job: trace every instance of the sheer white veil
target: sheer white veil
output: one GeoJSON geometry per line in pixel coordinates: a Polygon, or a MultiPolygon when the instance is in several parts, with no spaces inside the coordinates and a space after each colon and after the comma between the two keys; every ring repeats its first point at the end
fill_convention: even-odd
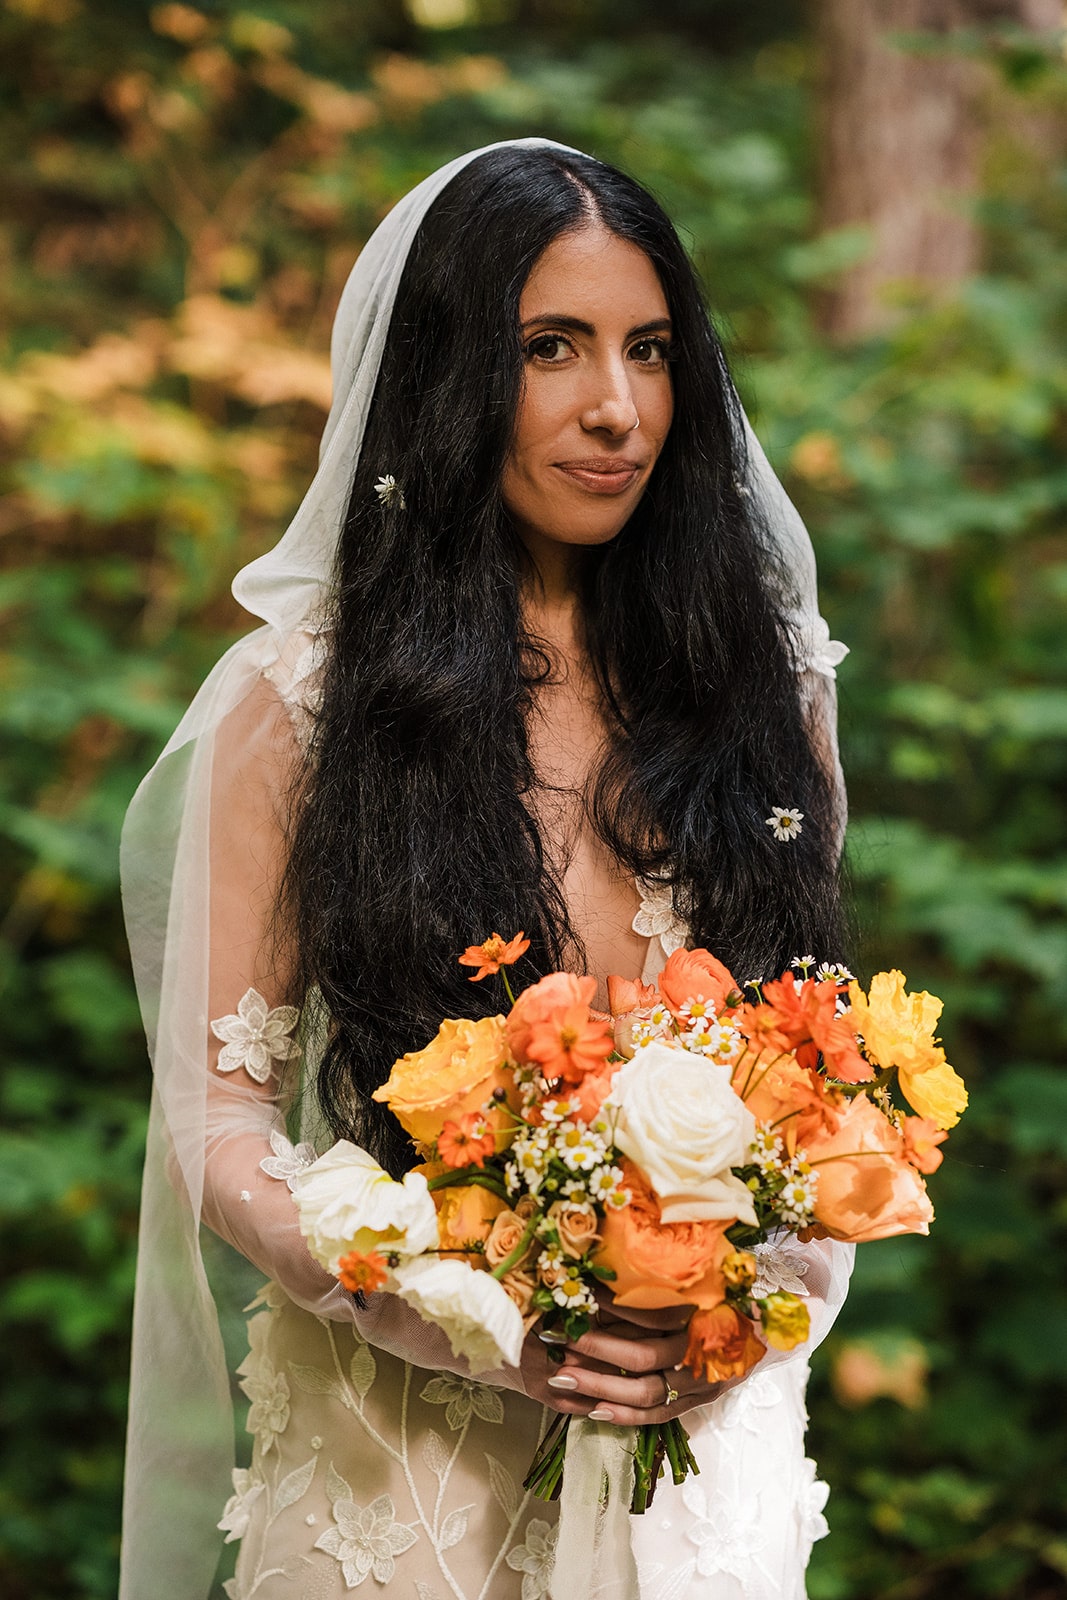
{"type": "MultiPolygon", "coordinates": [[[[454,176],[486,150],[477,150],[455,159],[425,179],[396,205],[365,245],[347,282],[335,320],[331,351],[335,393],[313,483],[278,545],[237,574],[233,594],[262,625],[229,650],[212,670],[130,805],[122,841],[123,898],[134,968],[155,1077],[145,1167],[133,1336],[121,1600],[205,1600],[211,1587],[221,1541],[217,1521],[230,1490],[236,1430],[220,1300],[225,1291],[236,1310],[255,1288],[232,1282],[224,1292],[210,1269],[211,1236],[200,1231],[205,1195],[205,1153],[211,1136],[204,1040],[209,1034],[209,961],[211,910],[210,802],[214,768],[240,757],[220,735],[303,630],[314,631],[326,594],[397,290],[412,241],[429,207],[454,176]]],[[[832,754],[834,668],[845,648],[831,644],[817,607],[814,558],[807,532],[747,425],[748,492],[754,496],[792,584],[788,602],[806,696],[822,698],[832,754]]],[[[534,138],[503,143],[511,148],[568,148],[534,138]]],[[[263,1109],[232,1102],[252,1124],[263,1109]]],[[[319,1309],[314,1285],[304,1302],[319,1309]]],[[[346,1314],[330,1303],[327,1315],[346,1314]]]]}

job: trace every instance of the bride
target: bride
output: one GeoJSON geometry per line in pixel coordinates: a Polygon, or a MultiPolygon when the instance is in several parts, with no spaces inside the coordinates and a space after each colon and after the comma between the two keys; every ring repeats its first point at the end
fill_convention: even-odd
{"type": "MultiPolygon", "coordinates": [[[[456,955],[494,930],[532,938],[518,982],[557,967],[607,974],[653,981],[673,948],[706,945],[745,978],[776,975],[795,953],[838,959],[837,864],[844,814],[833,719],[835,647],[817,613],[810,542],[745,422],[684,249],[652,196],[611,166],[534,138],[490,147],[449,163],[404,198],[365,246],[344,292],[331,341],[335,392],[316,479],[280,545],[237,575],[234,594],[263,623],[219,662],[132,804],[123,840],[124,903],[156,1079],[145,1176],[124,1525],[123,1600],[207,1600],[222,1541],[239,1546],[232,1600],[332,1600],[357,1587],[426,1599],[799,1600],[826,1493],[804,1452],[806,1353],[768,1354],[744,1381],[714,1388],[677,1369],[685,1348],[676,1313],[603,1312],[594,1331],[564,1351],[529,1337],[521,1366],[473,1382],[440,1334],[387,1294],[359,1306],[305,1252],[286,1181],[338,1137],[353,1138],[396,1174],[412,1163],[411,1145],[372,1095],[397,1055],[426,1043],[442,1017],[495,1012],[491,984],[470,985],[456,955]],[[622,1427],[684,1414],[702,1471],[598,1546],[554,1560],[558,1507],[529,1499],[520,1487],[548,1410],[622,1427]],[[233,1469],[232,1367],[246,1401],[251,1464],[233,1469]]],[[[763,1249],[764,1280],[806,1292],[817,1344],[845,1297],[851,1247],[797,1242],[763,1249]]]]}

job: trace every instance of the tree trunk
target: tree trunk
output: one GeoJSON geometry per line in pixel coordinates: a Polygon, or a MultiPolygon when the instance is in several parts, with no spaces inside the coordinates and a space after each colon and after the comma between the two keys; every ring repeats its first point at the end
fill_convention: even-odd
{"type": "Polygon", "coordinates": [[[978,105],[989,76],[982,63],[962,54],[920,54],[893,39],[893,34],[922,33],[945,36],[959,29],[981,29],[996,21],[1039,31],[1053,31],[1063,23],[1062,0],[817,0],[817,33],[820,56],[820,225],[823,230],[859,224],[871,230],[871,250],[819,302],[821,325],[830,336],[843,342],[883,329],[894,321],[891,285],[937,293],[952,289],[978,266],[978,235],[969,210],[979,179],[983,142],[983,119],[978,105]]]}

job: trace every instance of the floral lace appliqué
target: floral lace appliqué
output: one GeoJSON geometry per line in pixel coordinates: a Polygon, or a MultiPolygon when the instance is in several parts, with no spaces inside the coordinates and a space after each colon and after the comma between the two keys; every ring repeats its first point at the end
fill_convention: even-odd
{"type": "Polygon", "coordinates": [[[521,1600],[545,1600],[549,1593],[558,1528],[534,1517],[526,1527],[524,1543],[516,1546],[507,1554],[506,1560],[509,1567],[523,1574],[521,1600]]]}
{"type": "Polygon", "coordinates": [[[785,1291],[805,1297],[809,1292],[803,1281],[808,1271],[809,1263],[800,1248],[791,1248],[785,1243],[770,1240],[754,1245],[753,1250],[757,1263],[757,1277],[752,1289],[753,1296],[758,1299],[780,1291],[785,1291]]]}
{"type": "Polygon", "coordinates": [[[500,1394],[492,1388],[462,1377],[441,1373],[430,1379],[421,1392],[420,1398],[429,1403],[446,1406],[445,1417],[449,1428],[454,1431],[459,1430],[470,1420],[472,1413],[488,1423],[500,1424],[504,1419],[504,1407],[500,1394]]]}
{"type": "Polygon", "coordinates": [[[636,886],[642,897],[641,905],[632,922],[632,930],[645,937],[659,937],[664,952],[668,956],[685,945],[689,932],[688,926],[674,908],[672,885],[652,877],[635,879],[636,886]]]}
{"type": "Polygon", "coordinates": [[[355,1503],[351,1488],[332,1466],[327,1475],[326,1486],[336,1526],[325,1531],[315,1542],[315,1547],[333,1555],[341,1565],[347,1588],[358,1587],[371,1574],[379,1585],[391,1582],[395,1574],[395,1557],[406,1551],[415,1543],[418,1536],[413,1528],[396,1520],[395,1506],[391,1495],[382,1494],[364,1508],[355,1503]]]}
{"type": "Polygon", "coordinates": [[[217,1527],[226,1533],[226,1544],[242,1539],[247,1531],[254,1503],[267,1487],[262,1481],[254,1480],[249,1469],[234,1468],[232,1474],[234,1493],[227,1502],[217,1527]]]}
{"type": "Polygon", "coordinates": [[[212,1033],[225,1043],[217,1062],[218,1071],[228,1073],[243,1067],[257,1083],[265,1083],[274,1071],[273,1063],[286,1061],[300,1054],[300,1046],[290,1036],[300,1014],[295,1007],[286,1005],[270,1009],[265,999],[253,988],[249,988],[239,1002],[237,1012],[211,1021],[212,1033]]]}
{"type": "Polygon", "coordinates": [[[258,1167],[269,1176],[286,1182],[291,1191],[297,1176],[313,1164],[316,1159],[316,1151],[310,1143],[302,1142],[294,1146],[285,1134],[273,1129],[270,1134],[270,1144],[274,1155],[261,1160],[258,1167]]]}

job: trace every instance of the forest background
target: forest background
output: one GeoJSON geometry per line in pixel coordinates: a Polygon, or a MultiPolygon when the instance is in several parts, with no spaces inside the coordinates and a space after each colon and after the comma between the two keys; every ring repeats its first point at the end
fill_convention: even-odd
{"type": "Polygon", "coordinates": [[[830,628],[852,648],[838,676],[864,971],[889,963],[945,998],[944,1042],[973,1099],[932,1189],[939,1217],[932,1235],[861,1248],[851,1299],[814,1368],[811,1447],[832,1487],[830,1536],[815,1547],[812,1600],[1047,1600],[1067,1594],[1064,1437],[1067,1292],[1059,1268],[1067,1225],[1067,753],[1067,462],[1065,64],[1057,5],[1035,0],[656,0],[255,0],[149,6],[118,0],[3,0],[0,4],[0,474],[0,606],[3,1072],[0,1088],[0,1355],[6,1424],[0,1460],[0,1591],[11,1600],[104,1600],[114,1594],[133,1255],[149,1074],[127,965],[117,887],[117,838],[127,800],[210,663],[248,625],[226,588],[235,568],[277,539],[311,474],[329,393],[328,325],[351,259],[395,198],[453,153],[500,138],[540,131],[624,165],[654,189],[690,240],[758,431],[814,534],[830,628]]]}

